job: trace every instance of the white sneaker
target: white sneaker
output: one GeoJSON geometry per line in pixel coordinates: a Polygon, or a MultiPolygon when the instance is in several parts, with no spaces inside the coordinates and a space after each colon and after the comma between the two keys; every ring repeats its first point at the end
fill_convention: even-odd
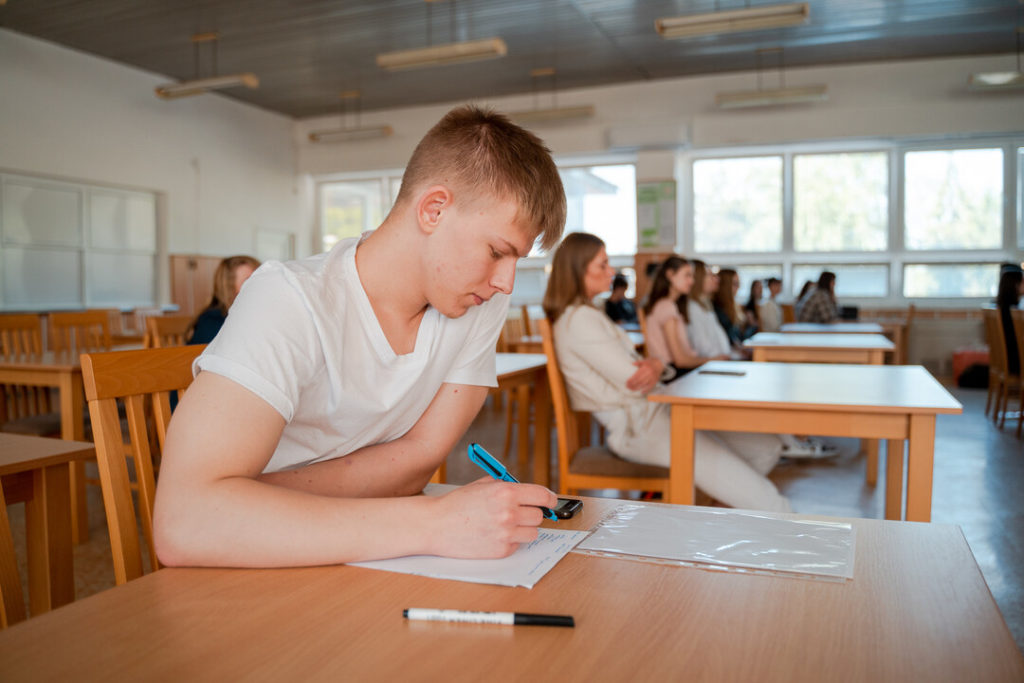
{"type": "Polygon", "coordinates": [[[794,444],[790,445],[789,444],[783,445],[781,452],[781,456],[793,459],[819,459],[833,457],[839,455],[840,451],[835,447],[816,439],[808,438],[807,439],[799,440],[794,444]]]}

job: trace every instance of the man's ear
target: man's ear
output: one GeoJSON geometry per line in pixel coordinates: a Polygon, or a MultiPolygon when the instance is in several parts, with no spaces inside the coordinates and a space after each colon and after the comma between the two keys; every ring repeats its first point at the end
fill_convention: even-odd
{"type": "Polygon", "coordinates": [[[428,234],[432,234],[439,226],[446,212],[450,208],[452,200],[452,193],[448,188],[442,185],[436,185],[429,188],[422,193],[416,207],[417,222],[421,230],[428,234]]]}

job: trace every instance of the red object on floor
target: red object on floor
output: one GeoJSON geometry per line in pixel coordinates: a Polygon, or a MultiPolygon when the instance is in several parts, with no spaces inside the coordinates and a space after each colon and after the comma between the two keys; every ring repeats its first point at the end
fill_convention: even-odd
{"type": "Polygon", "coordinates": [[[976,364],[981,364],[988,365],[989,361],[989,353],[987,349],[962,349],[954,352],[952,359],[952,371],[954,383],[957,383],[961,374],[970,366],[976,364]]]}

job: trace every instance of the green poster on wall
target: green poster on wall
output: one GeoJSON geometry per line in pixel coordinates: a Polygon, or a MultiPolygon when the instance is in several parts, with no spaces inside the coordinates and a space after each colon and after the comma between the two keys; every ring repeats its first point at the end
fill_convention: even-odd
{"type": "Polygon", "coordinates": [[[640,182],[637,185],[636,201],[637,209],[638,243],[641,248],[674,248],[676,243],[676,182],[672,180],[640,182]]]}

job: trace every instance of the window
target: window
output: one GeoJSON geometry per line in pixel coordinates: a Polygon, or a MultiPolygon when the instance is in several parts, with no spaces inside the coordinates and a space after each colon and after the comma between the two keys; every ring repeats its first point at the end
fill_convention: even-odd
{"type": "Polygon", "coordinates": [[[1016,213],[1017,223],[1017,243],[1018,249],[1024,250],[1024,147],[1017,147],[1017,209],[1016,213]]]}
{"type": "Polygon", "coordinates": [[[999,278],[999,264],[990,263],[982,264],[909,264],[905,265],[903,295],[908,298],[931,297],[981,297],[990,298],[995,296],[999,278]]]}
{"type": "Polygon", "coordinates": [[[383,186],[380,179],[328,183],[321,185],[320,192],[321,229],[322,249],[326,251],[339,241],[378,228],[383,219],[385,210],[383,186]]]}
{"type": "Polygon", "coordinates": [[[797,251],[879,251],[887,248],[888,230],[888,171],[887,154],[883,152],[820,154],[803,154],[794,156],[794,246],[797,251]]]}
{"type": "Polygon", "coordinates": [[[698,160],[693,163],[693,192],[695,248],[698,253],[711,252],[746,252],[779,251],[782,246],[783,221],[782,202],[782,180],[783,158],[779,156],[698,160]]]}
{"type": "Polygon", "coordinates": [[[830,271],[836,274],[835,292],[837,297],[885,297],[888,293],[888,281],[889,267],[885,264],[859,265],[831,264],[815,264],[797,265],[793,267],[793,276],[790,290],[796,297],[805,282],[809,280],[816,283],[822,271],[830,271]]]}
{"type": "MultiPolygon", "coordinates": [[[[635,167],[629,164],[561,168],[559,172],[564,186],[567,203],[567,216],[565,232],[588,232],[596,235],[604,241],[609,255],[633,255],[636,250],[636,190],[635,167]]],[[[542,255],[540,251],[535,247],[530,256],[542,255]]]]}
{"type": "MultiPolygon", "coordinates": [[[[771,265],[747,264],[740,266],[734,266],[740,281],[740,290],[736,298],[745,303],[749,297],[751,283],[755,280],[765,280],[770,277],[775,277],[783,280],[783,269],[781,264],[771,265]]],[[[764,294],[767,295],[767,289],[764,294]]]]}
{"type": "Polygon", "coordinates": [[[156,224],[156,195],[149,193],[5,174],[0,177],[0,307],[8,310],[95,307],[122,307],[153,306],[156,299],[155,262],[157,251],[156,224]]]}
{"type": "Polygon", "coordinates": [[[905,184],[905,241],[908,249],[989,249],[1002,247],[1003,153],[1002,149],[961,149],[906,152],[904,178],[905,184]]]}

